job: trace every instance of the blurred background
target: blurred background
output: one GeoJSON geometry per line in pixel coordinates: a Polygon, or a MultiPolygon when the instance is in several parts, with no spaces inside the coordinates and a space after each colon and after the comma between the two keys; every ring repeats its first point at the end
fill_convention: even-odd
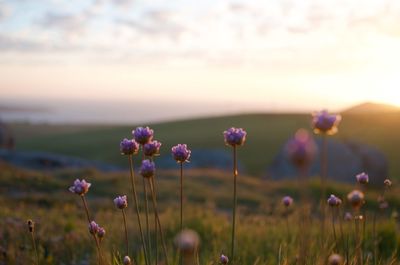
{"type": "MultiPolygon", "coordinates": [[[[215,209],[223,216],[229,213],[231,190],[231,150],[224,144],[222,132],[232,126],[244,128],[248,134],[247,142],[239,151],[239,171],[244,176],[239,201],[244,210],[258,216],[273,215],[276,201],[285,193],[297,195],[296,184],[289,181],[296,178],[297,172],[285,154],[286,143],[300,127],[312,133],[310,113],[324,109],[343,115],[338,134],[328,139],[328,176],[331,181],[330,189],[343,197],[359,172],[368,172],[372,186],[389,177],[396,182],[400,174],[400,74],[400,2],[395,0],[332,1],[258,0],[185,1],[137,0],[40,0],[0,0],[0,156],[1,166],[0,179],[1,201],[9,206],[0,212],[4,222],[17,226],[31,214],[43,218],[51,211],[47,217],[63,226],[64,234],[70,235],[81,226],[73,217],[60,220],[55,205],[63,205],[65,215],[78,206],[66,189],[74,178],[85,176],[93,184],[92,203],[100,210],[99,219],[107,220],[113,196],[126,190],[124,183],[128,167],[126,159],[120,155],[119,144],[122,139],[132,137],[131,131],[137,126],[149,126],[155,130],[155,139],[162,141],[161,156],[155,161],[160,172],[160,199],[163,209],[176,206],[177,167],[170,154],[171,146],[185,142],[193,152],[191,162],[184,166],[188,169],[188,201],[194,206],[215,209]],[[12,211],[12,204],[20,211],[12,211]]],[[[318,199],[318,176],[321,172],[318,154],[309,170],[313,189],[318,199]]],[[[194,213],[193,224],[205,239],[208,230],[197,222],[194,213]]],[[[57,229],[42,223],[43,231],[49,232],[57,229]]],[[[314,136],[317,146],[321,147],[321,137],[314,136]]]]}

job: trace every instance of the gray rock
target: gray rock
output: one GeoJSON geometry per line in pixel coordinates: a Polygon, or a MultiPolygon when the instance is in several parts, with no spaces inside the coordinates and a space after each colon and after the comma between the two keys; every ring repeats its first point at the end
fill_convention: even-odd
{"type": "MultiPolygon", "coordinates": [[[[384,179],[388,177],[388,163],[384,154],[379,150],[373,147],[354,141],[339,141],[334,139],[328,138],[327,142],[328,154],[327,158],[328,162],[328,178],[336,181],[349,182],[354,182],[356,175],[362,172],[366,172],[369,175],[371,183],[382,183],[384,179]]],[[[270,166],[267,170],[267,178],[275,179],[275,180],[296,178],[298,174],[295,167],[289,161],[283,145],[281,150],[277,155],[270,166]]],[[[319,176],[321,171],[320,163],[320,155],[318,153],[314,161],[309,170],[309,176],[319,176]]],[[[321,149],[322,141],[319,136],[316,140],[319,152],[321,149]]]]}

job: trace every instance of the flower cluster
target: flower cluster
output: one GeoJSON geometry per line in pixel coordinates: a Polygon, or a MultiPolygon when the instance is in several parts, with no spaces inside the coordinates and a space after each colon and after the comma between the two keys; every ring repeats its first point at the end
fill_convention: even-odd
{"type": "Polygon", "coordinates": [[[341,199],[332,194],[331,194],[327,201],[328,205],[332,207],[336,207],[340,206],[342,202],[341,199]]]}
{"type": "Polygon", "coordinates": [[[119,196],[114,199],[114,203],[117,208],[122,210],[123,209],[127,208],[128,205],[127,200],[127,196],[125,195],[121,196],[119,196]]]}
{"type": "Polygon", "coordinates": [[[365,173],[363,172],[361,173],[357,175],[356,174],[356,179],[358,183],[363,184],[367,184],[369,181],[369,176],[365,173]]]}
{"type": "Polygon", "coordinates": [[[362,192],[358,190],[352,190],[347,196],[347,198],[350,204],[356,209],[360,208],[364,203],[364,196],[363,192],[362,192]]]}
{"type": "Polygon", "coordinates": [[[137,127],[136,129],[132,131],[132,134],[136,142],[142,145],[143,145],[150,142],[153,139],[154,131],[148,127],[137,127]]]}
{"type": "Polygon", "coordinates": [[[159,141],[153,140],[155,141],[151,141],[143,145],[143,151],[145,155],[146,156],[150,157],[159,155],[160,151],[161,143],[159,141]]]}
{"type": "Polygon", "coordinates": [[[228,145],[233,146],[237,146],[245,144],[247,132],[241,128],[235,128],[233,127],[223,132],[225,144],[228,145]]]}
{"type": "Polygon", "coordinates": [[[133,155],[138,153],[139,148],[139,144],[134,140],[130,140],[126,138],[120,142],[120,150],[121,154],[126,155],[133,155]]]}
{"type": "Polygon", "coordinates": [[[282,204],[286,207],[288,207],[292,205],[293,204],[293,200],[290,196],[286,196],[282,198],[282,204]]]}
{"type": "Polygon", "coordinates": [[[322,110],[322,111],[314,113],[312,123],[314,131],[317,134],[324,134],[331,135],[335,134],[338,130],[337,127],[341,120],[341,116],[339,115],[333,114],[329,114],[326,110],[322,110]]]}
{"type": "Polygon", "coordinates": [[[179,144],[171,148],[173,158],[179,163],[188,162],[191,155],[191,150],[189,150],[186,144],[179,144]]]}
{"type": "Polygon", "coordinates": [[[76,194],[82,196],[87,193],[91,185],[91,183],[86,182],[83,178],[82,180],[76,179],[73,184],[69,189],[71,192],[76,194]]]}
{"type": "Polygon", "coordinates": [[[294,137],[287,142],[286,147],[286,151],[289,158],[292,163],[296,166],[301,168],[302,167],[309,166],[313,160],[317,151],[316,145],[313,139],[307,131],[303,129],[299,129],[296,133],[294,137]]]}
{"type": "Polygon", "coordinates": [[[143,160],[140,169],[140,174],[145,178],[150,178],[154,176],[155,174],[155,163],[147,159],[145,160],[143,160]]]}

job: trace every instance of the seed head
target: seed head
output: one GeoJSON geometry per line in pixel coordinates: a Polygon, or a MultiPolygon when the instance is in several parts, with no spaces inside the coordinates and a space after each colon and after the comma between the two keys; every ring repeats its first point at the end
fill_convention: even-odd
{"type": "Polygon", "coordinates": [[[73,184],[69,189],[71,192],[81,196],[87,193],[91,185],[91,183],[86,182],[83,178],[82,180],[76,179],[73,184]]]}
{"type": "Polygon", "coordinates": [[[29,219],[27,221],[28,231],[31,233],[35,232],[34,231],[35,224],[33,220],[29,219]]]}
{"type": "Polygon", "coordinates": [[[133,155],[138,153],[139,148],[139,144],[134,140],[130,140],[126,138],[120,142],[120,151],[122,155],[133,155]]]}
{"type": "Polygon", "coordinates": [[[225,144],[227,145],[234,146],[239,146],[244,144],[246,140],[247,132],[241,128],[238,128],[232,127],[223,132],[225,144]]]}

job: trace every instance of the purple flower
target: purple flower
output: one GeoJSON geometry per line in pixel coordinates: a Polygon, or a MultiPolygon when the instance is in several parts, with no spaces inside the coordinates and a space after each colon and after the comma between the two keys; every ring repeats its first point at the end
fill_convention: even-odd
{"type": "Polygon", "coordinates": [[[136,142],[143,145],[151,141],[153,137],[154,131],[148,127],[142,128],[144,127],[137,127],[136,129],[132,131],[132,133],[136,142]]]}
{"type": "Polygon", "coordinates": [[[119,196],[114,199],[114,203],[116,207],[122,210],[122,209],[126,208],[128,203],[127,202],[127,196],[125,195],[121,196],[119,196]]]}
{"type": "Polygon", "coordinates": [[[89,232],[94,235],[96,235],[97,234],[99,230],[99,226],[95,221],[91,221],[88,226],[89,232]]]}
{"type": "Polygon", "coordinates": [[[286,196],[282,198],[282,204],[286,207],[288,207],[292,205],[293,204],[293,200],[290,196],[286,196]]]}
{"type": "Polygon", "coordinates": [[[229,260],[228,257],[223,254],[221,254],[220,259],[220,263],[226,265],[224,264],[228,264],[229,260]]]}
{"type": "Polygon", "coordinates": [[[329,256],[328,261],[328,265],[341,265],[343,264],[343,260],[341,256],[338,254],[333,254],[329,256]]]}
{"type": "Polygon", "coordinates": [[[124,138],[120,143],[120,148],[121,154],[126,155],[130,155],[137,154],[139,149],[139,145],[134,139],[130,140],[126,138],[124,138]]]}
{"type": "Polygon", "coordinates": [[[357,190],[354,190],[348,194],[347,197],[347,198],[351,205],[355,208],[360,208],[364,202],[364,195],[361,191],[357,190]]]}
{"type": "Polygon", "coordinates": [[[98,226],[98,229],[97,234],[100,239],[101,239],[105,236],[106,232],[106,230],[102,227],[98,226]]]}
{"type": "Polygon", "coordinates": [[[179,144],[171,148],[172,154],[172,155],[176,161],[180,163],[187,162],[189,159],[191,155],[191,150],[188,149],[186,144],[179,144]]]}
{"type": "Polygon", "coordinates": [[[161,144],[159,141],[153,140],[155,141],[151,141],[143,145],[143,151],[145,155],[145,156],[152,157],[150,156],[155,156],[159,155],[161,144]]]}
{"type": "Polygon", "coordinates": [[[292,163],[297,167],[301,168],[310,165],[314,158],[316,154],[317,150],[316,144],[311,136],[307,131],[303,129],[299,129],[296,133],[294,137],[287,142],[286,147],[286,151],[289,158],[292,163]]]}
{"type": "Polygon", "coordinates": [[[247,132],[241,128],[235,128],[233,127],[223,132],[225,144],[227,145],[234,146],[243,145],[246,139],[247,132]]]}
{"type": "Polygon", "coordinates": [[[76,179],[74,182],[73,186],[70,187],[69,190],[70,191],[73,193],[77,194],[82,196],[83,195],[87,193],[91,185],[91,183],[86,182],[83,178],[82,180],[76,179]]]}
{"type": "Polygon", "coordinates": [[[140,168],[140,173],[143,177],[148,178],[150,178],[154,176],[155,172],[155,166],[154,162],[151,161],[147,159],[142,161],[142,164],[140,168]]]}
{"type": "Polygon", "coordinates": [[[350,212],[346,212],[344,216],[344,220],[347,221],[351,221],[353,218],[352,214],[350,212]]]}
{"type": "Polygon", "coordinates": [[[129,256],[125,256],[123,260],[123,265],[131,265],[131,263],[132,265],[131,260],[129,256]]]}
{"type": "Polygon", "coordinates": [[[340,198],[336,197],[336,196],[331,194],[327,201],[328,205],[332,207],[334,207],[339,206],[342,202],[340,198]]]}
{"type": "Polygon", "coordinates": [[[337,126],[341,120],[341,116],[339,115],[333,114],[329,114],[326,110],[322,110],[322,111],[314,113],[312,114],[313,118],[312,123],[314,131],[317,134],[325,134],[332,135],[336,133],[337,131],[337,126]]]}
{"type": "Polygon", "coordinates": [[[363,184],[367,184],[369,181],[369,176],[365,173],[363,172],[361,173],[357,175],[356,174],[356,178],[358,182],[358,183],[363,184]]]}

